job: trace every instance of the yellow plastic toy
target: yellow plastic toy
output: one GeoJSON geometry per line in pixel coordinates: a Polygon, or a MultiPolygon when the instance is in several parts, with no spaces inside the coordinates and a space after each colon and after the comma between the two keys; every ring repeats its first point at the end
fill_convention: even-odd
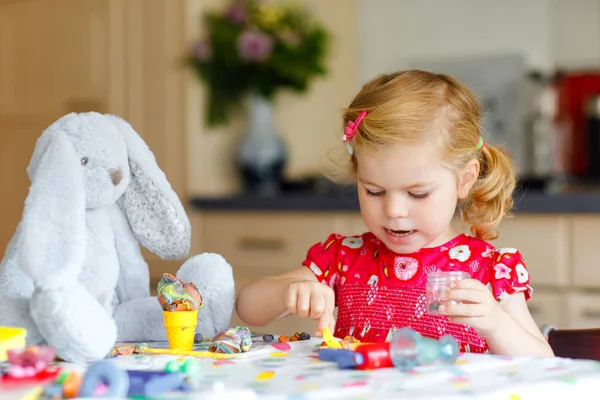
{"type": "Polygon", "coordinates": [[[192,311],[163,311],[164,323],[170,348],[173,350],[182,351],[190,351],[193,349],[194,341],[195,328],[197,324],[197,318],[198,310],[194,310],[192,311]]]}
{"type": "Polygon", "coordinates": [[[330,348],[337,349],[341,349],[342,347],[341,345],[333,335],[329,329],[328,327],[325,327],[322,332],[323,339],[328,347],[330,348]]]}
{"type": "Polygon", "coordinates": [[[0,327],[0,362],[7,361],[8,357],[7,355],[7,351],[13,349],[21,349],[26,347],[26,340],[27,332],[24,328],[4,327],[0,327]]]}

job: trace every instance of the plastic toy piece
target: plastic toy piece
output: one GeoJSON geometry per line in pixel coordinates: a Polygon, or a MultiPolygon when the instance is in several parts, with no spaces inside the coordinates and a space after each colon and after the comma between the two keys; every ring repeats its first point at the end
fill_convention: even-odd
{"type": "Polygon", "coordinates": [[[369,370],[381,368],[388,368],[394,366],[391,360],[389,351],[390,345],[389,341],[384,343],[376,343],[362,344],[357,346],[355,350],[341,349],[336,349],[324,348],[319,351],[319,360],[324,361],[332,361],[337,363],[339,369],[348,369],[369,370]]]}
{"type": "Polygon", "coordinates": [[[390,347],[391,343],[387,342],[379,343],[363,344],[356,347],[355,354],[356,352],[355,360],[357,364],[356,369],[363,370],[368,370],[393,367],[394,365],[390,356],[390,347]]]}
{"type": "Polygon", "coordinates": [[[48,367],[55,357],[55,349],[48,346],[43,346],[29,346],[24,349],[13,349],[7,350],[8,361],[10,365],[8,373],[11,376],[15,378],[22,378],[33,377],[48,367]]]}
{"type": "Polygon", "coordinates": [[[145,348],[139,352],[144,354],[165,354],[185,356],[192,356],[204,358],[223,359],[240,358],[244,357],[243,353],[218,353],[207,351],[189,351],[175,350],[160,348],[145,348]]]}
{"type": "Polygon", "coordinates": [[[322,335],[325,342],[328,347],[334,349],[342,349],[341,345],[336,339],[330,331],[328,327],[325,327],[322,332],[322,335]]]}
{"type": "Polygon", "coordinates": [[[319,360],[336,362],[340,369],[354,368],[360,370],[369,370],[383,368],[395,367],[402,371],[408,371],[419,365],[438,363],[445,365],[454,364],[459,354],[459,345],[451,335],[446,335],[437,340],[420,336],[419,334],[408,328],[404,328],[396,332],[392,342],[376,343],[363,343],[357,344],[354,350],[323,348],[319,350],[319,360]]]}
{"type": "Polygon", "coordinates": [[[149,398],[155,397],[167,391],[177,391],[190,392],[192,388],[187,382],[185,374],[181,373],[173,373],[153,371],[134,370],[126,371],[129,379],[129,384],[128,397],[137,396],[143,396],[149,398]]]}
{"type": "Polygon", "coordinates": [[[16,378],[8,374],[0,376],[0,392],[6,388],[17,388],[23,386],[29,386],[39,384],[45,384],[55,379],[60,372],[60,368],[56,367],[50,367],[46,369],[41,371],[37,374],[35,376],[22,378],[16,378]]]}
{"type": "Polygon", "coordinates": [[[159,371],[131,370],[123,370],[110,360],[104,360],[92,364],[88,369],[83,379],[78,397],[94,397],[99,386],[105,385],[106,391],[101,395],[105,397],[122,398],[126,397],[141,396],[149,398],[154,397],[168,391],[180,391],[189,392],[192,388],[187,382],[185,374],[176,372],[174,373],[159,371]]]}
{"type": "Polygon", "coordinates": [[[339,369],[352,369],[356,368],[358,364],[358,360],[356,358],[357,353],[354,351],[343,349],[338,349],[322,348],[318,353],[320,361],[329,361],[337,363],[339,369]]]}
{"type": "Polygon", "coordinates": [[[22,328],[10,327],[0,327],[0,362],[5,362],[8,358],[7,351],[14,349],[20,349],[25,348],[26,342],[27,331],[22,328]]]}
{"type": "Polygon", "coordinates": [[[110,360],[103,360],[93,364],[88,368],[82,381],[79,393],[79,397],[94,397],[98,386],[102,384],[106,385],[107,389],[103,395],[106,397],[122,398],[127,396],[130,384],[128,374],[114,363],[110,360]]]}
{"type": "Polygon", "coordinates": [[[455,338],[450,335],[443,335],[439,340],[423,337],[414,331],[408,328],[404,328],[395,332],[392,342],[390,344],[390,357],[394,366],[402,371],[408,371],[419,365],[438,363],[445,365],[454,364],[459,355],[459,347],[455,338]]]}

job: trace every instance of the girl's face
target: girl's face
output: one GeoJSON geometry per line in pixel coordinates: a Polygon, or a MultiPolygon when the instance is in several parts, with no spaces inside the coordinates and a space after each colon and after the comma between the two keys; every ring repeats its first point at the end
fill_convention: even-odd
{"type": "Polygon", "coordinates": [[[431,144],[419,146],[406,146],[394,145],[375,153],[356,153],[357,167],[357,181],[361,213],[367,228],[391,250],[400,254],[412,253],[424,247],[434,247],[445,243],[456,235],[450,225],[458,200],[466,197],[477,176],[478,170],[477,161],[471,162],[457,177],[455,173],[442,166],[434,146],[431,144]]]}

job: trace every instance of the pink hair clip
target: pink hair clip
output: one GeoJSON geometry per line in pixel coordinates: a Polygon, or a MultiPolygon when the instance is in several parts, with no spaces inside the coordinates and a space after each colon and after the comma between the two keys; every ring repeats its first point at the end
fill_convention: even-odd
{"type": "Polygon", "coordinates": [[[342,139],[346,143],[347,149],[350,155],[354,154],[353,153],[353,149],[351,143],[350,145],[350,140],[355,136],[358,126],[363,118],[367,115],[367,111],[362,111],[354,121],[349,121],[344,129],[344,133],[342,139]]]}

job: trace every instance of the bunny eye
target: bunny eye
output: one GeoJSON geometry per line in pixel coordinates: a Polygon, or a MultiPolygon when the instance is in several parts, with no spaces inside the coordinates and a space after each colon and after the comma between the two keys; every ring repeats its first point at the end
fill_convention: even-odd
{"type": "Polygon", "coordinates": [[[82,166],[86,166],[87,165],[89,160],[88,157],[82,157],[80,161],[82,166]]]}

